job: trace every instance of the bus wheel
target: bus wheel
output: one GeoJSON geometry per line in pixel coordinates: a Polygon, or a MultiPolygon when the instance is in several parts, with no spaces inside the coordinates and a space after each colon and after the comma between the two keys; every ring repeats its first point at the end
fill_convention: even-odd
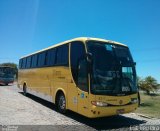
{"type": "Polygon", "coordinates": [[[27,93],[27,87],[25,83],[23,86],[23,95],[25,95],[26,97],[27,93]]]}
{"type": "Polygon", "coordinates": [[[58,97],[57,104],[58,109],[60,113],[66,113],[66,101],[65,97],[63,93],[60,93],[58,97]]]}

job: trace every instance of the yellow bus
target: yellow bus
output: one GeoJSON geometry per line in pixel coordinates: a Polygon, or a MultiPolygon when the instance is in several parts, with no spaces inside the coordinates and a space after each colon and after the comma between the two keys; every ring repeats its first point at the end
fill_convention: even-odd
{"type": "Polygon", "coordinates": [[[97,38],[93,38],[81,37],[82,38],[77,38],[60,43],[39,51],[23,57],[19,61],[19,68],[18,87],[22,89],[25,94],[30,93],[51,102],[55,104],[58,109],[61,113],[65,113],[67,110],[71,110],[87,117],[92,118],[108,116],[126,113],[134,111],[138,106],[138,90],[136,82],[136,76],[135,63],[127,46],[118,42],[102,39],[97,38]]]}

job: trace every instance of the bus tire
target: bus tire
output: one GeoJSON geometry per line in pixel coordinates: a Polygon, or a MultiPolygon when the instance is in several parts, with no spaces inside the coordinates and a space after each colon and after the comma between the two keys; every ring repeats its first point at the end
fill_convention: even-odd
{"type": "Polygon", "coordinates": [[[27,96],[27,87],[25,83],[23,86],[23,95],[26,96],[27,96]]]}
{"type": "Polygon", "coordinates": [[[66,100],[64,94],[62,92],[58,94],[57,99],[56,105],[59,112],[64,114],[65,112],[66,114],[66,100]]]}

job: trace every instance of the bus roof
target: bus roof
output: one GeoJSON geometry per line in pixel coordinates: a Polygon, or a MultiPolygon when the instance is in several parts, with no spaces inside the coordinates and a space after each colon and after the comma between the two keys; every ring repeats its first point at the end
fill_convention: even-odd
{"type": "Polygon", "coordinates": [[[69,43],[75,41],[83,41],[84,42],[88,40],[98,41],[102,42],[106,42],[119,45],[126,46],[127,48],[127,46],[119,42],[114,41],[110,40],[103,39],[99,38],[87,37],[80,37],[76,38],[69,40],[56,44],[53,45],[49,47],[43,49],[30,54],[22,57],[20,58],[24,58],[38,53],[45,51],[49,49],[51,49],[55,47],[61,46],[61,45],[69,43]]]}

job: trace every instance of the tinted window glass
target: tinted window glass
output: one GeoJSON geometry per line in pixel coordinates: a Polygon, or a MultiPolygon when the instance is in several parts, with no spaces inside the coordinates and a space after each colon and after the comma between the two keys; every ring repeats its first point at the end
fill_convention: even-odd
{"type": "Polygon", "coordinates": [[[64,65],[68,64],[68,45],[66,44],[64,45],[63,45],[57,48],[57,55],[56,64],[59,65],[64,65]]]}
{"type": "Polygon", "coordinates": [[[23,60],[22,64],[23,62],[22,68],[24,69],[26,66],[26,58],[21,59],[23,60]]]}
{"type": "Polygon", "coordinates": [[[46,57],[47,55],[46,60],[46,65],[49,66],[53,66],[55,63],[56,49],[52,49],[47,51],[47,54],[46,57]]]}
{"type": "Polygon", "coordinates": [[[68,48],[69,48],[67,44],[63,45],[59,47],[48,50],[37,54],[31,56],[27,58],[27,60],[26,62],[26,58],[24,58],[21,60],[20,60],[19,64],[21,68],[32,68],[37,67],[52,66],[56,64],[57,65],[68,65],[68,48]]]}
{"type": "Polygon", "coordinates": [[[31,64],[31,56],[26,58],[27,59],[26,68],[30,68],[31,64]]]}
{"type": "Polygon", "coordinates": [[[19,62],[19,69],[23,68],[22,67],[22,59],[20,59],[19,62]]]}
{"type": "Polygon", "coordinates": [[[45,54],[47,53],[43,52],[39,54],[38,55],[38,67],[41,67],[45,65],[45,54]]]}
{"type": "Polygon", "coordinates": [[[128,48],[124,46],[114,44],[106,42],[92,41],[88,41],[87,44],[88,50],[92,55],[93,65],[92,76],[91,91],[92,93],[108,95],[126,95],[130,94],[135,93],[137,89],[136,84],[136,77],[134,63],[128,48]]]}
{"type": "Polygon", "coordinates": [[[71,69],[73,78],[77,85],[77,77],[78,67],[78,63],[79,59],[85,55],[85,48],[83,43],[81,42],[75,42],[71,43],[71,69]]]}
{"type": "Polygon", "coordinates": [[[78,72],[78,87],[82,90],[88,92],[88,80],[87,65],[87,60],[86,59],[82,59],[79,61],[78,72]]]}
{"type": "Polygon", "coordinates": [[[38,54],[32,56],[32,62],[31,67],[36,67],[37,65],[37,55],[38,54]]]}

